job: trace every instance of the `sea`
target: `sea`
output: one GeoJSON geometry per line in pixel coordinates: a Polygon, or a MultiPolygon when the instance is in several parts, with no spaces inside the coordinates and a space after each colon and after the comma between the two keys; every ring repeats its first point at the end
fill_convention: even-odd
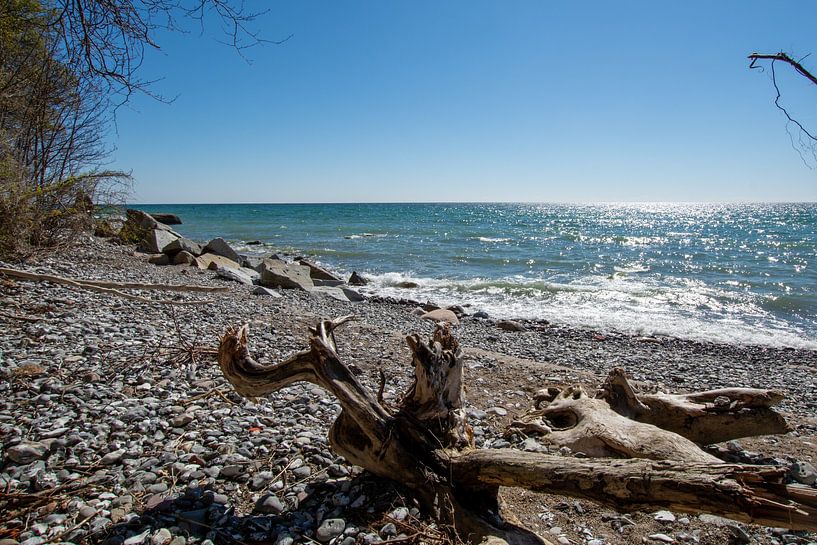
{"type": "Polygon", "coordinates": [[[528,203],[368,203],[362,204],[174,204],[137,205],[145,211],[176,213],[184,222],[174,228],[186,237],[203,242],[220,235],[246,254],[282,253],[308,256],[345,276],[355,270],[371,280],[367,292],[436,303],[468,305],[472,311],[481,310],[496,318],[544,319],[559,324],[640,335],[667,335],[697,341],[817,349],[817,203],[731,204],[667,203],[538,204],[528,203]],[[418,285],[411,290],[399,286],[407,281],[418,285]]]}

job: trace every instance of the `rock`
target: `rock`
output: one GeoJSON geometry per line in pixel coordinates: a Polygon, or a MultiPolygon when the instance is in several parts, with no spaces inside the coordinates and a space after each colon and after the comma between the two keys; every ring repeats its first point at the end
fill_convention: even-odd
{"type": "Polygon", "coordinates": [[[661,533],[658,533],[647,536],[652,540],[666,543],[674,543],[674,539],[666,534],[661,533]]]}
{"type": "Polygon", "coordinates": [[[790,466],[790,473],[793,479],[802,484],[809,485],[814,485],[817,480],[817,471],[812,464],[804,461],[797,461],[790,466]]]}
{"type": "Polygon", "coordinates": [[[219,237],[212,240],[203,248],[203,252],[207,252],[227,258],[236,263],[241,263],[242,259],[240,255],[223,239],[219,237]]]}
{"type": "Polygon", "coordinates": [[[253,285],[253,278],[248,274],[244,270],[221,266],[217,266],[216,273],[219,277],[234,281],[247,285],[253,285]]]}
{"type": "Polygon", "coordinates": [[[252,292],[253,295],[258,295],[269,296],[275,298],[279,298],[283,297],[276,291],[272,289],[261,286],[257,286],[252,292]]]}
{"type": "Polygon", "coordinates": [[[459,320],[454,312],[446,309],[438,309],[426,313],[419,317],[422,319],[431,320],[437,322],[447,322],[453,325],[459,325],[459,320]]]}
{"type": "Polygon", "coordinates": [[[181,251],[175,255],[173,259],[173,265],[193,265],[196,261],[196,256],[186,251],[181,251]]]}
{"type": "Polygon", "coordinates": [[[399,507],[393,511],[389,515],[390,517],[398,521],[403,521],[407,519],[409,515],[409,509],[406,507],[399,507]]]}
{"type": "Polygon", "coordinates": [[[369,282],[355,271],[353,271],[349,278],[350,279],[346,282],[350,285],[355,286],[366,286],[369,282]]]}
{"type": "Polygon", "coordinates": [[[264,258],[246,258],[247,263],[246,266],[253,269],[257,272],[261,273],[264,263],[270,261],[269,266],[281,266],[286,265],[286,262],[279,258],[277,255],[273,254],[273,256],[264,258]]]}
{"type": "Polygon", "coordinates": [[[419,287],[419,284],[415,282],[411,281],[403,281],[396,284],[395,283],[395,287],[399,288],[408,289],[414,289],[419,287]]]}
{"type": "Polygon", "coordinates": [[[46,458],[49,452],[49,448],[45,444],[38,442],[23,442],[6,449],[6,456],[12,461],[18,464],[27,464],[37,460],[46,458]]]}
{"type": "Polygon", "coordinates": [[[157,221],[163,224],[168,225],[178,225],[182,224],[182,222],[178,215],[167,213],[152,213],[151,216],[157,221]]]}
{"type": "Polygon", "coordinates": [[[295,264],[289,264],[272,260],[265,260],[261,266],[261,276],[259,282],[262,286],[275,288],[280,287],[286,289],[295,289],[308,290],[314,287],[314,285],[309,274],[310,269],[308,267],[295,264]]]}
{"type": "Polygon", "coordinates": [[[476,311],[473,315],[474,318],[483,319],[489,319],[490,317],[488,313],[482,310],[476,311]]]}
{"type": "Polygon", "coordinates": [[[496,322],[496,326],[500,329],[505,331],[518,332],[526,331],[526,327],[516,321],[508,320],[500,320],[496,322]]]}
{"type": "Polygon", "coordinates": [[[317,287],[340,287],[346,284],[341,280],[331,280],[317,279],[313,278],[312,280],[314,285],[317,287]]]}
{"type": "Polygon", "coordinates": [[[256,504],[255,511],[264,514],[280,514],[286,511],[286,507],[282,501],[274,494],[270,494],[259,499],[256,504]]]}
{"type": "Polygon", "coordinates": [[[137,247],[137,250],[154,254],[163,253],[165,248],[175,241],[178,240],[179,236],[171,231],[169,231],[162,229],[151,229],[146,232],[146,234],[137,247]]]}
{"type": "Polygon", "coordinates": [[[676,517],[670,511],[662,510],[654,513],[654,520],[659,522],[670,523],[676,521],[676,517]]]}
{"type": "Polygon", "coordinates": [[[486,413],[490,414],[494,414],[501,417],[507,415],[508,413],[506,409],[502,407],[494,406],[496,407],[487,408],[486,413]]]}
{"type": "Polygon", "coordinates": [[[361,302],[365,301],[365,297],[357,291],[353,289],[341,286],[339,288],[350,302],[361,302]]]}
{"type": "Polygon", "coordinates": [[[314,281],[314,279],[334,281],[342,282],[342,280],[324,268],[306,259],[300,258],[296,258],[296,261],[302,265],[307,266],[310,270],[310,276],[314,281]]]}
{"type": "Polygon", "coordinates": [[[151,538],[151,545],[166,545],[171,541],[173,536],[169,530],[165,528],[160,528],[151,538]]]}
{"type": "Polygon", "coordinates": [[[124,449],[120,449],[109,453],[103,456],[100,461],[100,465],[113,465],[119,463],[122,459],[126,451],[124,449]]]}
{"type": "Polygon", "coordinates": [[[413,309],[410,313],[411,315],[415,316],[420,317],[426,314],[427,311],[422,307],[418,306],[413,309]]]}
{"type": "Polygon", "coordinates": [[[155,218],[149,214],[140,210],[132,209],[127,209],[126,212],[127,219],[125,224],[145,231],[152,229],[162,229],[164,226],[159,223],[155,218]]]}
{"type": "Polygon", "coordinates": [[[220,267],[225,267],[232,268],[237,270],[241,268],[238,262],[232,260],[222,256],[211,253],[205,253],[195,258],[195,262],[199,269],[203,269],[216,270],[220,267]]]}
{"type": "Polygon", "coordinates": [[[743,529],[736,524],[732,523],[726,525],[727,529],[731,532],[736,542],[743,544],[751,543],[752,539],[750,535],[743,529]]]}
{"type": "Polygon", "coordinates": [[[344,520],[339,518],[331,518],[323,521],[323,522],[317,530],[316,535],[317,540],[321,542],[327,542],[343,533],[346,524],[344,520]]]}
{"type": "Polygon", "coordinates": [[[148,529],[143,532],[126,539],[123,543],[123,545],[140,545],[145,542],[146,539],[151,532],[151,529],[148,529]]]}
{"type": "Polygon", "coordinates": [[[156,254],[152,255],[148,258],[148,262],[155,265],[159,266],[163,266],[168,265],[172,262],[169,256],[163,253],[160,254],[156,254]]]}
{"type": "Polygon", "coordinates": [[[397,531],[396,527],[394,523],[389,522],[383,526],[380,530],[379,534],[383,537],[391,537],[396,535],[397,531]]]}
{"type": "Polygon", "coordinates": [[[312,295],[319,296],[324,296],[329,297],[333,299],[345,302],[349,302],[349,300],[344,293],[340,288],[334,287],[321,286],[317,287],[308,288],[308,292],[312,295]]]}
{"type": "Polygon", "coordinates": [[[164,248],[163,252],[171,256],[174,256],[180,252],[185,251],[195,256],[202,255],[203,249],[201,245],[193,241],[183,237],[181,237],[173,241],[164,248]]]}
{"type": "Polygon", "coordinates": [[[457,317],[460,318],[467,315],[467,313],[463,307],[459,305],[452,305],[448,307],[447,306],[447,310],[454,312],[457,317]]]}

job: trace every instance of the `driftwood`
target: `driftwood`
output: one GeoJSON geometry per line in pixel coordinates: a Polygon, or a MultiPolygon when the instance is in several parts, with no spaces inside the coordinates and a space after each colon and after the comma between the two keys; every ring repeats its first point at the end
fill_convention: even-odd
{"type": "Polygon", "coordinates": [[[697,446],[716,443],[744,437],[787,433],[791,430],[784,418],[771,407],[783,399],[782,391],[742,388],[730,388],[681,395],[637,393],[621,368],[613,368],[596,396],[590,396],[579,386],[570,386],[562,389],[551,387],[540,390],[534,397],[535,407],[510,424],[507,434],[519,432],[541,435],[546,443],[567,447],[593,457],[634,458],[710,463],[719,463],[719,459],[704,452],[697,446]]]}
{"type": "Polygon", "coordinates": [[[195,305],[206,304],[210,302],[206,300],[185,301],[167,300],[157,300],[139,296],[120,291],[122,289],[133,289],[180,292],[202,292],[211,293],[228,291],[228,287],[218,287],[179,285],[134,283],[112,282],[84,279],[73,279],[55,275],[34,273],[27,271],[0,267],[0,275],[20,279],[32,281],[44,281],[102,293],[110,294],[127,299],[143,302],[179,305],[195,305]]]}
{"type": "Polygon", "coordinates": [[[413,354],[414,382],[397,407],[388,408],[360,384],[348,367],[341,362],[332,332],[351,317],[323,321],[311,331],[309,350],[297,353],[281,363],[264,366],[251,358],[248,348],[248,325],[229,328],[221,339],[218,364],[238,393],[251,398],[264,395],[301,380],[322,386],[337,398],[343,409],[329,431],[331,448],[350,462],[384,478],[396,480],[408,489],[424,511],[455,530],[460,538],[471,542],[548,543],[544,538],[501,517],[498,486],[513,486],[589,499],[621,508],[668,508],[691,512],[706,512],[750,522],[808,530],[817,530],[817,495],[812,488],[785,484],[786,468],[711,463],[710,458],[697,462],[630,460],[585,460],[510,450],[475,450],[472,433],[464,412],[463,363],[458,343],[447,326],[439,326],[427,344],[414,335],[406,338],[413,354]]]}

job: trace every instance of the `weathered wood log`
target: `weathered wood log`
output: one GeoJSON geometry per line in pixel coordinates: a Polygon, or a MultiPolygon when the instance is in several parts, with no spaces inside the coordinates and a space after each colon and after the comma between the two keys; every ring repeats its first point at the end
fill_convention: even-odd
{"type": "Polygon", "coordinates": [[[784,395],[781,391],[749,388],[729,388],[686,394],[650,394],[636,393],[622,368],[614,368],[610,372],[597,397],[604,399],[615,412],[632,420],[653,425],[678,434],[698,444],[711,444],[745,437],[788,433],[792,429],[782,416],[771,408],[782,400],[784,395]]]}
{"type": "Polygon", "coordinates": [[[579,459],[505,449],[468,451],[451,460],[453,478],[456,483],[472,486],[478,484],[521,487],[534,491],[584,498],[608,505],[618,510],[629,510],[665,508],[688,513],[706,512],[745,522],[802,529],[814,529],[817,512],[817,489],[800,485],[785,485],[786,468],[727,464],[697,464],[668,461],[579,459]]]}
{"type": "Polygon", "coordinates": [[[543,408],[533,409],[509,425],[509,432],[517,430],[524,432],[541,434],[543,442],[559,446],[565,446],[576,452],[580,452],[592,457],[619,458],[647,458],[657,460],[672,460],[703,463],[720,463],[719,459],[703,451],[691,441],[677,434],[657,427],[632,420],[612,410],[606,400],[591,398],[580,385],[564,388],[543,408]]]}
{"type": "Polygon", "coordinates": [[[310,348],[276,365],[261,365],[251,358],[248,348],[248,326],[229,328],[221,340],[218,362],[225,375],[240,394],[250,397],[264,395],[300,380],[323,386],[338,399],[343,409],[329,431],[330,445],[337,454],[379,476],[397,481],[407,488],[425,511],[444,524],[450,525],[464,541],[522,544],[547,543],[545,539],[501,517],[498,486],[515,486],[585,498],[614,505],[644,508],[667,507],[690,512],[712,512],[742,520],[802,529],[817,530],[817,503],[810,488],[783,486],[781,468],[619,460],[587,461],[512,451],[482,451],[473,449],[472,434],[464,413],[463,368],[459,345],[447,327],[439,327],[426,345],[415,336],[406,338],[413,355],[414,383],[396,408],[386,408],[362,386],[338,356],[333,330],[352,318],[346,317],[333,321],[323,321],[311,331],[310,348]]]}
{"type": "Polygon", "coordinates": [[[151,290],[181,292],[225,292],[230,290],[226,287],[218,287],[187,285],[153,284],[116,282],[83,279],[75,279],[49,274],[43,274],[8,268],[0,268],[0,274],[13,278],[31,281],[43,281],[70,286],[71,287],[113,295],[131,300],[148,303],[155,303],[175,305],[198,305],[207,304],[211,302],[207,300],[195,300],[185,301],[152,299],[124,292],[120,289],[128,289],[151,290]]]}

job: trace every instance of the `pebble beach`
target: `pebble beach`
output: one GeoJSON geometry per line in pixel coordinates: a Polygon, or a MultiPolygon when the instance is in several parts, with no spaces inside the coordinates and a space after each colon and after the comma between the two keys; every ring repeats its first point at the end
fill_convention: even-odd
{"type": "MultiPolygon", "coordinates": [[[[375,479],[331,453],[325,434],[340,409],[333,397],[311,384],[297,384],[262,399],[248,400],[235,394],[222,376],[213,353],[226,326],[249,323],[253,356],[261,362],[279,361],[307,346],[307,328],[321,318],[354,314],[357,318],[337,333],[341,359],[356,369],[362,382],[376,392],[381,368],[387,378],[383,398],[394,401],[409,385],[410,355],[403,338],[410,333],[430,334],[434,324],[413,314],[410,288],[403,299],[375,297],[354,303],[293,289],[255,296],[251,287],[187,265],[156,266],[132,247],[87,235],[67,249],[23,264],[0,264],[37,273],[106,281],[226,287],[225,293],[130,292],[148,298],[170,298],[195,305],[149,303],[63,285],[0,277],[0,545],[63,543],[138,545],[330,543],[334,544],[434,542],[437,531],[395,484],[375,479]]],[[[504,434],[508,423],[531,407],[532,393],[549,384],[598,385],[613,366],[622,367],[637,381],[665,391],[680,392],[735,386],[782,389],[787,395],[780,407],[795,431],[782,436],[752,438],[714,447],[726,460],[796,466],[801,482],[814,485],[817,451],[817,350],[710,343],[659,336],[643,337],[521,320],[524,331],[502,330],[491,317],[467,308],[456,329],[466,356],[468,409],[478,446],[549,450],[535,439],[504,434]]],[[[523,523],[560,544],[675,543],[759,543],[772,545],[817,543],[817,535],[739,524],[712,516],[671,513],[621,513],[586,502],[510,489],[505,495],[508,506],[523,523]]],[[[551,450],[566,457],[575,453],[551,450]]]]}

